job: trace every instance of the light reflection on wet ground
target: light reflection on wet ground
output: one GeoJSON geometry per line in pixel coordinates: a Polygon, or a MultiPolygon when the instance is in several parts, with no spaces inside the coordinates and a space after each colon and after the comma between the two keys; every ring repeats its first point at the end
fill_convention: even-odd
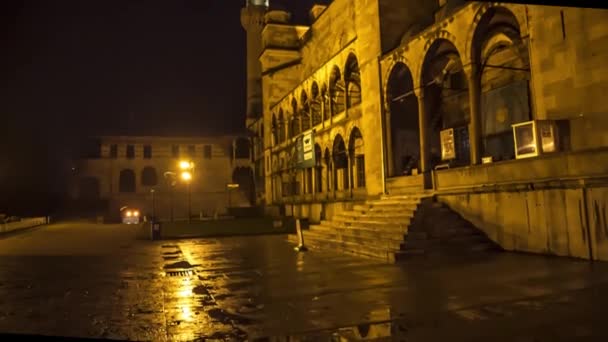
{"type": "Polygon", "coordinates": [[[510,254],[488,255],[480,259],[454,260],[417,260],[395,266],[327,251],[297,253],[281,236],[267,236],[155,242],[133,240],[133,233],[123,227],[67,225],[47,229],[14,239],[0,239],[0,332],[6,332],[140,340],[195,340],[199,339],[281,341],[340,341],[363,340],[450,341],[542,341],[593,340],[606,335],[600,324],[606,313],[608,286],[608,266],[562,259],[510,254]]]}

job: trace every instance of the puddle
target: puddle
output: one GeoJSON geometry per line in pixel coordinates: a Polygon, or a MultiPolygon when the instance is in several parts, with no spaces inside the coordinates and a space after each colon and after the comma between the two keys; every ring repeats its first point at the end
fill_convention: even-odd
{"type": "Polygon", "coordinates": [[[208,295],[209,293],[209,292],[205,286],[201,285],[197,286],[191,291],[195,294],[200,295],[208,295]]]}
{"type": "Polygon", "coordinates": [[[221,309],[217,308],[207,311],[207,313],[211,318],[223,323],[227,324],[232,323],[240,325],[250,325],[256,322],[252,319],[239,315],[227,312],[221,309]]]}

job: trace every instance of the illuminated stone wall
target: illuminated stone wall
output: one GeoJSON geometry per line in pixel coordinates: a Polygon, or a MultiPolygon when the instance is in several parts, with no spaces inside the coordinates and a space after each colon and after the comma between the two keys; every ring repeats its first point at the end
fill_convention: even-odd
{"type": "MultiPolygon", "coordinates": [[[[116,213],[121,206],[133,205],[143,209],[149,214],[152,210],[152,197],[151,190],[154,190],[157,212],[168,216],[172,201],[176,217],[186,217],[188,186],[178,178],[173,188],[169,187],[170,180],[164,177],[165,171],[179,173],[179,160],[192,160],[195,166],[190,187],[193,213],[197,214],[202,211],[208,215],[216,211],[224,214],[229,201],[228,191],[226,185],[233,182],[233,176],[238,167],[245,170],[252,168],[250,159],[233,159],[233,143],[237,137],[226,136],[224,137],[199,138],[159,137],[103,137],[101,144],[101,158],[79,160],[72,181],[72,198],[77,199],[86,199],[87,195],[81,184],[82,179],[95,179],[99,185],[99,199],[109,200],[111,213],[116,213]],[[125,170],[132,170],[135,177],[134,192],[123,192],[120,188],[121,173],[125,170]],[[143,184],[143,173],[145,168],[152,168],[156,176],[156,184],[143,184]],[[133,145],[135,154],[132,159],[126,157],[127,145],[133,145]],[[143,154],[144,146],[151,146],[152,155],[150,159],[146,159],[143,154]],[[111,156],[111,145],[117,146],[116,159],[111,156]],[[179,146],[179,154],[177,158],[173,157],[173,146],[179,146]],[[211,147],[210,159],[204,150],[211,147]],[[189,146],[194,146],[194,153],[190,155],[189,146]]],[[[233,189],[229,198],[232,206],[250,206],[244,191],[233,189]]]]}

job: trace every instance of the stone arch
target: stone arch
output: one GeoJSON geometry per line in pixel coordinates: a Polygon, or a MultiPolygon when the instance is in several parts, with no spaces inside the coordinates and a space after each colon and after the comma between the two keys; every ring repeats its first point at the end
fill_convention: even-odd
{"type": "Polygon", "coordinates": [[[296,99],[297,98],[292,98],[290,106],[291,107],[290,130],[289,138],[290,137],[291,138],[295,137],[300,134],[301,128],[301,124],[300,113],[298,109],[298,103],[296,99]]]}
{"type": "Polygon", "coordinates": [[[323,192],[324,187],[323,186],[323,156],[321,147],[319,144],[315,144],[314,147],[315,162],[314,175],[315,193],[319,193],[323,192]]]}
{"type": "Polygon", "coordinates": [[[323,120],[325,120],[330,119],[332,115],[330,103],[330,96],[328,92],[328,88],[326,84],[323,84],[322,88],[321,89],[321,96],[323,105],[322,108],[322,114],[323,120]]]}
{"type": "Polygon", "coordinates": [[[338,114],[344,111],[345,101],[345,86],[341,76],[341,70],[336,66],[334,66],[331,72],[329,82],[329,89],[330,107],[331,115],[333,116],[338,114]]]}
{"type": "Polygon", "coordinates": [[[323,121],[322,112],[322,102],[323,100],[321,96],[319,88],[317,82],[313,82],[311,88],[311,97],[309,101],[310,103],[310,110],[312,122],[313,127],[319,124],[323,121]]]}
{"type": "Polygon", "coordinates": [[[325,183],[326,187],[326,191],[329,192],[333,189],[332,185],[333,165],[331,154],[328,146],[327,148],[326,146],[323,158],[325,166],[326,174],[326,179],[325,183]]]}
{"type": "Polygon", "coordinates": [[[424,62],[429,54],[432,54],[431,48],[436,49],[439,44],[447,42],[452,45],[459,56],[463,55],[457,48],[457,40],[455,36],[451,33],[445,30],[438,30],[426,41],[424,47],[422,51],[421,56],[423,56],[423,61],[418,65],[417,70],[414,76],[415,80],[414,82],[416,85],[416,81],[420,82],[418,87],[423,87],[424,85],[422,82],[424,66],[424,62]]]}
{"type": "Polygon", "coordinates": [[[124,169],[120,171],[119,180],[119,192],[126,193],[134,193],[136,190],[136,177],[135,172],[131,169],[124,169]]]}
{"type": "Polygon", "coordinates": [[[346,91],[346,107],[347,109],[357,105],[361,103],[361,90],[360,71],[357,58],[354,53],[350,53],[347,58],[344,70],[344,79],[346,91]]]}
{"type": "Polygon", "coordinates": [[[530,91],[530,68],[528,46],[521,38],[521,30],[516,16],[507,8],[500,6],[493,6],[486,9],[479,18],[473,36],[471,44],[471,59],[477,67],[474,81],[479,83],[477,88],[480,92],[480,140],[481,157],[491,157],[495,160],[507,160],[515,158],[515,148],[511,125],[520,122],[531,120],[530,91]]]}
{"type": "Polygon", "coordinates": [[[278,135],[278,129],[277,118],[275,113],[272,114],[271,129],[271,134],[272,140],[271,145],[274,146],[279,142],[278,135]]]}
{"type": "Polygon", "coordinates": [[[364,139],[359,128],[355,126],[351,130],[348,143],[348,153],[351,166],[350,171],[351,187],[356,188],[364,188],[366,184],[365,169],[364,139]]]}
{"type": "Polygon", "coordinates": [[[312,127],[311,106],[311,101],[309,98],[308,94],[305,89],[301,89],[300,99],[301,109],[300,109],[302,125],[302,133],[308,130],[312,127]]]}
{"type": "Polygon", "coordinates": [[[400,61],[394,64],[391,69],[386,83],[387,133],[389,148],[389,176],[411,175],[413,168],[420,168],[420,145],[419,122],[419,106],[418,99],[415,93],[414,79],[410,68],[404,62],[400,61]]]}
{"type": "Polygon", "coordinates": [[[158,183],[157,173],[155,168],[154,167],[146,166],[148,167],[144,167],[141,173],[141,184],[144,186],[156,186],[158,183]]]}
{"type": "Polygon", "coordinates": [[[334,176],[334,188],[337,190],[344,190],[349,188],[348,156],[348,152],[342,135],[337,134],[334,139],[332,149],[332,157],[334,176]]]}
{"type": "Polygon", "coordinates": [[[254,174],[252,169],[248,166],[244,167],[236,167],[233,171],[232,175],[232,179],[233,183],[239,184],[239,191],[244,194],[248,201],[250,205],[255,203],[255,191],[254,174]]]}
{"type": "Polygon", "coordinates": [[[278,122],[278,140],[279,144],[284,142],[286,139],[286,134],[285,119],[284,115],[283,110],[282,108],[279,109],[278,122]]]}
{"type": "Polygon", "coordinates": [[[516,8],[522,8],[522,5],[517,4],[495,3],[487,2],[476,4],[478,8],[475,13],[469,30],[467,33],[465,41],[464,60],[471,61],[475,60],[473,51],[474,39],[475,34],[479,31],[478,27],[487,16],[487,13],[497,9],[506,13],[510,13],[515,21],[521,35],[527,33],[527,25],[525,17],[522,13],[516,13],[516,8]]]}
{"type": "Polygon", "coordinates": [[[431,167],[448,162],[455,166],[470,165],[470,152],[468,128],[470,120],[469,95],[469,86],[459,51],[451,41],[444,39],[436,39],[428,49],[423,61],[420,80],[423,91],[429,141],[429,162],[431,167]],[[442,147],[440,141],[440,131],[453,128],[455,137],[455,158],[442,155],[442,147]]]}

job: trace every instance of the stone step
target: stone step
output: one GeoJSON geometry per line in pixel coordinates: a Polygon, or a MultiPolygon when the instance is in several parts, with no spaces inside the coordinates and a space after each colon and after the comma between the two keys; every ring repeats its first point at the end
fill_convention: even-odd
{"type": "Polygon", "coordinates": [[[311,231],[317,231],[336,232],[342,235],[359,236],[366,238],[374,239],[376,238],[388,240],[392,240],[396,242],[403,243],[406,235],[406,230],[399,231],[377,230],[358,227],[341,227],[321,225],[315,225],[310,228],[311,231]]]}
{"type": "Polygon", "coordinates": [[[304,232],[304,237],[305,245],[307,242],[307,237],[310,237],[319,239],[332,240],[340,242],[351,243],[357,244],[363,246],[379,249],[395,250],[399,250],[402,246],[403,241],[398,241],[391,239],[384,239],[379,237],[359,236],[351,234],[342,234],[338,231],[316,230],[312,230],[304,232]]]}
{"type": "Polygon", "coordinates": [[[346,225],[342,222],[330,221],[323,221],[322,223],[315,226],[321,229],[340,229],[357,230],[366,231],[370,233],[377,234],[385,234],[397,236],[405,236],[408,231],[408,227],[405,225],[389,225],[391,226],[383,225],[355,225],[357,224],[350,225],[346,225]]]}
{"type": "Polygon", "coordinates": [[[400,212],[393,212],[371,211],[367,212],[351,211],[345,211],[335,215],[334,217],[351,218],[356,218],[376,220],[377,219],[383,221],[394,221],[409,220],[413,218],[413,212],[402,211],[400,212]]]}
{"type": "Polygon", "coordinates": [[[367,200],[359,205],[364,205],[370,207],[406,207],[417,208],[420,202],[419,200],[413,199],[388,199],[384,200],[367,200]]]}
{"type": "Polygon", "coordinates": [[[413,204],[411,205],[380,205],[362,204],[353,206],[352,212],[364,212],[362,213],[374,212],[392,214],[404,213],[405,212],[413,214],[417,210],[417,206],[413,204]]]}
{"type": "Polygon", "coordinates": [[[339,241],[324,238],[317,236],[311,236],[307,237],[306,232],[304,234],[305,244],[307,247],[327,250],[334,250],[360,256],[384,260],[390,262],[394,262],[395,258],[395,254],[397,251],[381,249],[376,248],[349,242],[339,241]]]}
{"type": "MultiPolygon", "coordinates": [[[[408,219],[394,220],[388,219],[372,219],[364,218],[366,219],[356,218],[334,217],[332,221],[339,224],[343,227],[351,227],[355,226],[360,227],[367,227],[379,229],[405,229],[409,226],[410,220],[408,219]]],[[[326,221],[322,221],[323,224],[326,221]]]]}
{"type": "MultiPolygon", "coordinates": [[[[420,200],[420,199],[432,197],[433,193],[432,192],[418,191],[412,191],[410,192],[401,192],[397,194],[392,194],[382,195],[380,196],[380,200],[388,200],[413,199],[420,200]]],[[[407,187],[403,188],[401,189],[406,189],[407,187]]]]}

